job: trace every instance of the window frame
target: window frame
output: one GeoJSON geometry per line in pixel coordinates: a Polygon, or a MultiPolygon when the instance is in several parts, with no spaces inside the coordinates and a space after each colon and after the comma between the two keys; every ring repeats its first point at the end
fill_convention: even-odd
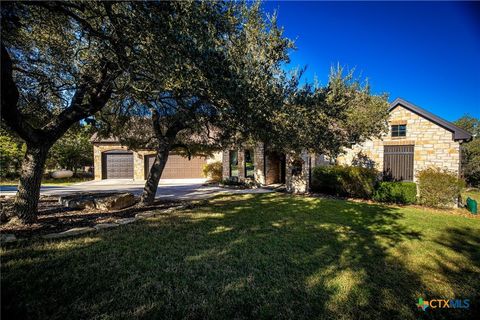
{"type": "Polygon", "coordinates": [[[250,149],[246,149],[245,151],[244,149],[244,166],[245,178],[254,178],[255,168],[255,158],[254,151],[250,149]],[[250,162],[247,162],[247,153],[249,154],[250,162]],[[251,166],[248,166],[247,163],[251,163],[251,166]],[[251,174],[248,173],[251,172],[251,174]]]}
{"type": "Polygon", "coordinates": [[[399,138],[406,137],[407,127],[407,125],[405,124],[394,124],[396,125],[391,125],[391,137],[394,138],[399,138]]]}
{"type": "Polygon", "coordinates": [[[230,150],[229,153],[229,177],[238,179],[239,178],[238,155],[238,150],[230,150]],[[235,159],[236,157],[236,164],[234,165],[232,161],[232,154],[236,154],[235,159]],[[232,171],[233,172],[236,171],[236,175],[232,175],[232,171]],[[231,168],[233,167],[236,167],[236,169],[231,168]]]}

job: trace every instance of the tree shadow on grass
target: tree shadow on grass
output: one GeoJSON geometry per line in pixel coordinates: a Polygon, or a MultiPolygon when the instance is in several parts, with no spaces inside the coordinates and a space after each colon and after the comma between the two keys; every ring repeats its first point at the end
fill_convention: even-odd
{"type": "Polygon", "coordinates": [[[399,223],[403,213],[395,208],[344,201],[315,199],[272,194],[219,197],[208,206],[95,235],[62,242],[45,242],[7,251],[2,257],[2,313],[32,318],[180,318],[245,319],[249,318],[342,319],[414,319],[425,315],[414,306],[424,287],[419,276],[408,269],[402,257],[390,255],[390,251],[404,242],[420,240],[422,236],[419,230],[413,230],[399,223]]]}

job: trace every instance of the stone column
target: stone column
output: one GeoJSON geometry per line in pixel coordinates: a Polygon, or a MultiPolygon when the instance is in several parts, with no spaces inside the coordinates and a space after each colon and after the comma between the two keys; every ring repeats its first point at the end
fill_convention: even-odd
{"type": "Polygon", "coordinates": [[[222,164],[222,179],[225,180],[229,179],[230,172],[230,166],[229,168],[230,163],[230,159],[229,150],[225,150],[223,151],[222,164]]]}
{"type": "Polygon", "coordinates": [[[301,154],[286,154],[286,188],[288,192],[297,193],[305,193],[309,191],[310,185],[310,155],[306,151],[302,151],[301,154]],[[300,172],[296,171],[301,167],[300,172]]]}
{"type": "Polygon", "coordinates": [[[254,172],[256,182],[261,184],[264,185],[266,184],[265,177],[266,174],[264,168],[265,170],[265,162],[264,145],[263,143],[259,143],[255,146],[254,151],[254,156],[255,174],[254,172]]]}
{"type": "Polygon", "coordinates": [[[245,156],[244,149],[238,149],[238,172],[239,178],[238,176],[239,181],[245,181],[245,156]]]}

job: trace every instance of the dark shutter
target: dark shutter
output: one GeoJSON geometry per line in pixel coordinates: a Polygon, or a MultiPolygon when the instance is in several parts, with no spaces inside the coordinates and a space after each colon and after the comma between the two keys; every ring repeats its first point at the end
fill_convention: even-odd
{"type": "Polygon", "coordinates": [[[413,181],[413,172],[414,150],[414,145],[400,145],[398,146],[384,146],[384,177],[386,180],[405,181],[413,181]]]}

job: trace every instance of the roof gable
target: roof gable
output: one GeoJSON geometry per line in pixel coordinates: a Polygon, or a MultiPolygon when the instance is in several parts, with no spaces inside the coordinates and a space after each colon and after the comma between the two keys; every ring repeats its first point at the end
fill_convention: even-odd
{"type": "Polygon", "coordinates": [[[399,105],[415,113],[424,118],[453,133],[453,139],[456,140],[468,141],[471,140],[472,136],[470,133],[448,121],[441,118],[401,98],[397,98],[390,104],[389,113],[399,105]]]}

